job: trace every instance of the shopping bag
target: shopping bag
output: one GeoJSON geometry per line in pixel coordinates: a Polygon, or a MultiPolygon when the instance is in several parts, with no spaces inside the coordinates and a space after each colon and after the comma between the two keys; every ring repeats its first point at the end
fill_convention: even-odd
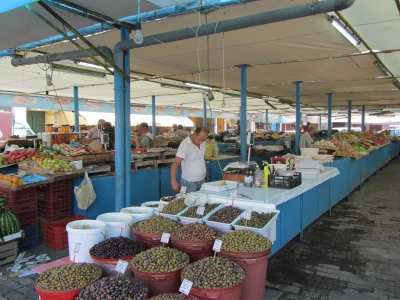
{"type": "Polygon", "coordinates": [[[83,210],[87,210],[91,204],[95,201],[96,197],[96,193],[95,192],[90,178],[89,177],[87,172],[85,172],[85,175],[84,179],[79,186],[79,187],[75,186],[74,188],[74,192],[77,200],[78,206],[78,208],[83,210]]]}

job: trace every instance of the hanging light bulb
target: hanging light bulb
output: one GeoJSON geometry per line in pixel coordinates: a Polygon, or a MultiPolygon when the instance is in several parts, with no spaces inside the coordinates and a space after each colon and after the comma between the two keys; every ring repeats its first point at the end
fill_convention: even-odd
{"type": "Polygon", "coordinates": [[[142,44],[143,40],[143,36],[141,30],[142,27],[140,22],[136,23],[136,32],[134,38],[134,42],[137,44],[142,44]]]}

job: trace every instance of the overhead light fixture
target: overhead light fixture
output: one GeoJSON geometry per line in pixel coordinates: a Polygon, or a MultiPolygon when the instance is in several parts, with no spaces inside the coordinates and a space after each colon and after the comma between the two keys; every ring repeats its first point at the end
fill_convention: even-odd
{"type": "Polygon", "coordinates": [[[396,80],[394,80],[393,83],[398,90],[400,90],[400,82],[396,80]]]}
{"type": "Polygon", "coordinates": [[[264,100],[265,104],[266,104],[275,110],[277,110],[277,107],[273,105],[267,100],[266,99],[264,100]]]}
{"type": "Polygon", "coordinates": [[[335,17],[334,16],[330,16],[328,19],[331,23],[333,27],[334,27],[349,41],[355,46],[359,45],[360,43],[360,42],[348,28],[339,20],[335,17]]]}
{"type": "Polygon", "coordinates": [[[208,90],[212,90],[212,88],[210,87],[197,84],[189,83],[185,83],[185,85],[196,88],[208,90]]]}
{"type": "Polygon", "coordinates": [[[192,89],[189,87],[181,86],[168,84],[166,83],[161,83],[160,86],[164,88],[176,89],[181,90],[185,90],[189,91],[192,89]]]}
{"type": "Polygon", "coordinates": [[[378,70],[381,74],[381,75],[386,77],[389,76],[390,76],[390,75],[389,71],[379,62],[377,60],[374,64],[374,65],[378,70]]]}
{"type": "MultiPolygon", "coordinates": [[[[366,108],[365,111],[383,111],[383,108],[369,108],[371,109],[366,108]]],[[[362,112],[362,109],[357,110],[360,112],[362,112]]]]}
{"type": "MultiPolygon", "coordinates": [[[[82,66],[93,68],[104,70],[106,70],[103,67],[95,64],[84,62],[78,61],[73,62],[75,63],[82,66]]],[[[113,71],[114,71],[114,69],[109,67],[110,70],[113,71]]]]}
{"type": "Polygon", "coordinates": [[[143,36],[141,31],[142,27],[140,22],[138,22],[135,24],[136,32],[134,38],[134,42],[137,44],[142,44],[143,42],[143,36]]]}
{"type": "Polygon", "coordinates": [[[369,114],[369,116],[376,116],[387,115],[394,114],[394,112],[388,111],[383,111],[381,112],[380,112],[369,114]]]}
{"type": "Polygon", "coordinates": [[[107,73],[100,72],[83,69],[66,66],[52,63],[54,64],[51,65],[52,70],[56,71],[69,73],[81,75],[94,77],[105,78],[107,74],[107,73]]]}

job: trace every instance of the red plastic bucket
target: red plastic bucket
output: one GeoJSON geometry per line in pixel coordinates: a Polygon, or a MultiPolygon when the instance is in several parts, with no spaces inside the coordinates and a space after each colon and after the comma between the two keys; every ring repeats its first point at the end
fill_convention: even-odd
{"type": "MultiPolygon", "coordinates": [[[[132,229],[134,234],[135,234],[136,238],[137,241],[144,246],[146,250],[154,247],[158,247],[163,246],[163,243],[161,243],[161,239],[162,233],[155,234],[151,234],[145,233],[132,229]]],[[[169,246],[171,244],[164,244],[165,246],[169,246]]]]}
{"type": "Polygon", "coordinates": [[[131,269],[134,275],[134,278],[141,281],[145,283],[149,289],[149,297],[153,297],[161,294],[170,293],[175,293],[179,290],[180,284],[180,275],[182,268],[174,271],[161,273],[155,273],[143,272],[138,270],[131,266],[131,269]]]}
{"type": "MultiPolygon", "coordinates": [[[[92,255],[90,255],[93,260],[95,265],[99,267],[103,270],[103,274],[107,277],[112,276],[117,276],[117,271],[116,273],[115,268],[119,260],[123,260],[128,262],[129,263],[135,256],[135,255],[123,258],[109,259],[99,258],[92,255]]],[[[133,278],[133,274],[132,274],[131,270],[127,269],[124,274],[118,275],[124,278],[133,278]]]]}
{"type": "Polygon", "coordinates": [[[41,300],[75,300],[76,296],[80,293],[80,291],[84,289],[84,287],[79,288],[77,289],[66,291],[49,291],[43,290],[38,287],[35,284],[35,289],[36,291],[39,295],[41,300]]]}
{"type": "MultiPolygon", "coordinates": [[[[179,296],[183,294],[178,293],[169,293],[167,294],[161,294],[164,295],[170,295],[173,296],[171,295],[179,296]]],[[[186,296],[185,294],[186,299],[197,299],[199,298],[192,296],[188,295],[186,296]]],[[[149,300],[154,299],[152,300],[156,299],[157,296],[153,297],[147,299],[149,300]]]]}
{"type": "Polygon", "coordinates": [[[206,257],[214,255],[212,250],[215,240],[201,241],[193,241],[181,240],[171,237],[170,241],[172,245],[175,249],[179,250],[188,254],[190,258],[190,262],[194,262],[206,257]]]}
{"type": "MultiPolygon", "coordinates": [[[[243,283],[244,285],[244,281],[242,281],[242,282],[234,286],[228,288],[218,289],[211,289],[201,288],[193,286],[192,287],[190,291],[190,295],[197,297],[203,300],[213,299],[224,300],[240,300],[245,298],[241,298],[243,283]]],[[[249,298],[245,300],[254,300],[251,298],[249,298]]],[[[264,284],[265,286],[265,281],[264,284]]]]}
{"type": "Polygon", "coordinates": [[[249,259],[253,258],[257,258],[262,257],[266,255],[269,255],[271,251],[271,247],[267,249],[262,251],[256,252],[238,252],[228,251],[221,248],[220,252],[218,253],[225,255],[224,257],[231,258],[249,259]]]}
{"type": "Polygon", "coordinates": [[[218,252],[218,256],[229,259],[241,266],[245,271],[246,275],[242,292],[241,300],[263,300],[265,296],[265,286],[267,275],[267,268],[269,253],[261,257],[255,258],[237,258],[228,256],[218,252]]]}

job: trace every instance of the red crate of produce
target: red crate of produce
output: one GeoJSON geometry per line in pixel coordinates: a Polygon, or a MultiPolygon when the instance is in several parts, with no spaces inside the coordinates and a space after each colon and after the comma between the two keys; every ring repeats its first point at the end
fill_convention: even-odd
{"type": "Polygon", "coordinates": [[[22,212],[20,213],[16,213],[19,219],[20,223],[20,228],[23,229],[29,228],[33,227],[38,226],[38,212],[36,208],[35,210],[22,212]]]}
{"type": "Polygon", "coordinates": [[[7,209],[18,214],[24,212],[35,210],[37,210],[37,187],[31,188],[23,189],[15,191],[0,187],[0,195],[4,196],[6,200],[7,204],[7,209]]]}
{"type": "Polygon", "coordinates": [[[78,215],[71,218],[67,220],[51,223],[52,222],[46,222],[44,227],[45,243],[48,246],[56,250],[60,250],[68,247],[68,234],[66,230],[66,225],[70,222],[78,220],[89,219],[88,217],[78,215]]]}

